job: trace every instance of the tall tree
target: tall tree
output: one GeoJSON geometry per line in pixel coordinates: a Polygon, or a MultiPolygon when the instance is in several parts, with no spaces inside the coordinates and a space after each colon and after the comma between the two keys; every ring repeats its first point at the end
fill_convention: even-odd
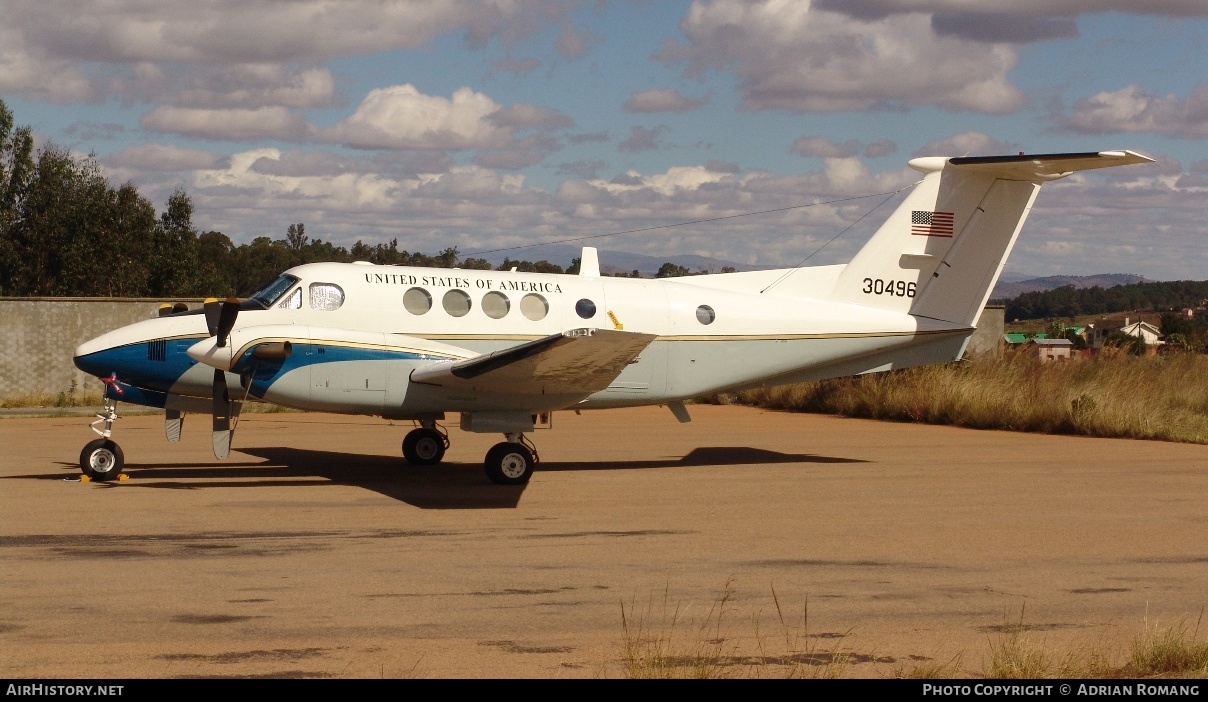
{"type": "Polygon", "coordinates": [[[197,234],[192,222],[193,207],[190,197],[183,189],[178,189],[169,197],[165,211],[161,215],[155,231],[153,257],[156,264],[151,276],[150,285],[152,294],[163,296],[204,294],[199,288],[197,234]]]}

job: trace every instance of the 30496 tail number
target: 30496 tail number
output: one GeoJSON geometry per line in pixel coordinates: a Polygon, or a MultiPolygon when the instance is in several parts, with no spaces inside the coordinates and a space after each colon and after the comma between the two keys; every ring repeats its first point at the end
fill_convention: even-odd
{"type": "Polygon", "coordinates": [[[885,295],[907,297],[914,298],[916,291],[916,283],[900,280],[886,280],[880,279],[864,278],[862,292],[866,294],[879,295],[885,295]]]}

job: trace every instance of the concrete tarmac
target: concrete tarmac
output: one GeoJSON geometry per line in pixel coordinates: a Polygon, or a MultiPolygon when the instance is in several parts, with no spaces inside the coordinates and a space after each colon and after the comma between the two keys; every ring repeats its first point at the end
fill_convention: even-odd
{"type": "Polygon", "coordinates": [[[680,425],[665,407],[555,414],[553,430],[533,434],[542,461],[527,487],[489,484],[480,465],[487,449],[501,437],[451,431],[452,445],[441,467],[408,467],[398,447],[410,424],[325,414],[244,414],[228,461],[212,459],[207,417],[189,415],[181,443],[167,444],[159,416],[128,417],[115,425],[130,479],[113,483],[80,483],[77,453],[93,436],[84,417],[0,419],[0,594],[0,676],[21,678],[322,677],[622,677],[624,629],[671,636],[673,654],[718,651],[733,675],[781,674],[762,663],[768,655],[791,654],[808,676],[835,653],[846,655],[845,677],[879,677],[946,662],[957,675],[980,675],[992,645],[1014,626],[1033,642],[1065,651],[1090,646],[1121,651],[1147,625],[1194,625],[1208,598],[1208,446],[982,431],[767,411],[739,406],[689,406],[694,422],[680,425]]]}

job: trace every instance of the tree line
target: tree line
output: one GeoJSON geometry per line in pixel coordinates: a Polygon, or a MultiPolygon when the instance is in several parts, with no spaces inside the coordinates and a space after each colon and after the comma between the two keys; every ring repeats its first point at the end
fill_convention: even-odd
{"type": "MultiPolygon", "coordinates": [[[[81,157],[51,143],[35,151],[30,127],[16,126],[11,111],[0,99],[0,296],[172,297],[249,296],[289,267],[306,263],[368,261],[376,264],[488,270],[494,266],[484,258],[462,257],[455,246],[432,255],[400,249],[398,240],[370,245],[359,241],[347,248],[307,236],[304,223],[290,224],[282,238],[260,237],[239,246],[220,231],[199,231],[194,224],[192,199],[182,188],[172,193],[161,213],[129,182],[116,187],[105,177],[94,156],[81,157]]],[[[532,261],[507,258],[494,269],[546,273],[578,273],[578,258],[565,267],[544,260],[532,261]]],[[[704,274],[669,262],[661,267],[655,277],[704,274]]],[[[643,277],[637,270],[617,276],[643,277]]]]}
{"type": "Polygon", "coordinates": [[[1098,286],[1080,288],[1070,285],[1044,291],[1028,292],[1005,301],[1006,321],[1074,317],[1082,315],[1105,314],[1130,310],[1153,311],[1201,307],[1208,301],[1208,281],[1169,281],[1137,283],[1104,288],[1098,286]]]}

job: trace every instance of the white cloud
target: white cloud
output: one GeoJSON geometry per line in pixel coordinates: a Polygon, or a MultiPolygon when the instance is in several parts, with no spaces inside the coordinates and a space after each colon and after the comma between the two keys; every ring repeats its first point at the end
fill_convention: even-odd
{"type": "Polygon", "coordinates": [[[226,159],[214,153],[200,149],[184,148],[167,144],[141,144],[127,148],[104,158],[103,162],[107,165],[134,170],[153,171],[171,171],[204,170],[224,167],[226,159]]]}
{"type": "Polygon", "coordinates": [[[571,26],[565,25],[555,44],[555,49],[566,58],[577,59],[588,53],[599,40],[598,36],[588,28],[580,32],[575,31],[571,26]]]}
{"type": "Polygon", "coordinates": [[[946,109],[999,113],[1011,112],[1023,104],[1023,94],[1008,82],[1007,75],[1016,63],[1016,54],[1009,46],[968,41],[935,33],[926,14],[906,14],[866,20],[820,10],[802,2],[730,0],[695,1],[680,26],[689,44],[667,43],[659,56],[666,61],[688,63],[690,72],[733,69],[740,77],[744,108],[761,110],[828,111],[876,109],[933,105],[946,109]]]}
{"type": "Polygon", "coordinates": [[[878,18],[894,14],[923,13],[944,13],[1011,14],[1027,16],[1069,16],[1105,12],[1116,12],[1187,17],[1208,15],[1208,8],[1199,0],[1147,0],[1143,3],[1132,0],[1014,0],[1008,3],[997,0],[814,0],[815,6],[865,19],[878,18]]]}
{"type": "Polygon", "coordinates": [[[297,0],[271,3],[228,0],[5,0],[5,24],[18,29],[24,37],[58,58],[113,63],[153,62],[264,63],[322,60],[334,57],[420,47],[446,31],[463,31],[470,41],[481,43],[493,36],[515,37],[528,32],[543,21],[562,16],[567,8],[540,0],[414,0],[382,3],[378,0],[297,0]]]}
{"type": "Polygon", "coordinates": [[[952,157],[1006,155],[1020,151],[1013,143],[997,140],[990,136],[980,132],[971,131],[955,135],[947,139],[932,141],[915,151],[914,156],[941,156],[952,157]]]}
{"type": "Polygon", "coordinates": [[[526,129],[530,128],[546,130],[573,127],[575,123],[573,119],[554,109],[523,103],[518,103],[493,113],[487,117],[491,122],[501,127],[509,127],[519,129],[526,129]]]}
{"type": "Polygon", "coordinates": [[[325,68],[312,68],[293,72],[278,64],[243,64],[208,73],[195,74],[188,85],[171,96],[171,101],[178,106],[205,107],[229,107],[252,108],[267,106],[278,106],[302,108],[328,106],[335,103],[335,83],[332,74],[325,68]]]}
{"type": "Polygon", "coordinates": [[[1077,102],[1067,122],[1068,127],[1080,132],[1097,134],[1115,132],[1152,132],[1178,138],[1208,138],[1208,84],[1200,84],[1184,99],[1174,94],[1162,96],[1146,93],[1140,86],[1133,84],[1113,92],[1105,91],[1077,102]]]}
{"type": "Polygon", "coordinates": [[[500,111],[500,105],[486,95],[465,87],[457,89],[450,98],[422,94],[413,85],[405,84],[371,90],[353,114],[336,125],[323,131],[324,138],[356,148],[433,149],[462,149],[500,147],[508,141],[511,135],[510,130],[494,123],[488,117],[500,111]]]}
{"type": "Polygon", "coordinates": [[[629,111],[642,113],[679,112],[694,110],[704,105],[709,101],[709,97],[697,98],[690,98],[673,89],[652,89],[634,93],[624,102],[624,108],[629,111]]]}
{"type": "Polygon", "coordinates": [[[0,25],[0,93],[16,93],[30,99],[43,100],[54,103],[70,103],[96,99],[99,95],[80,66],[72,62],[51,56],[36,47],[30,48],[21,34],[15,27],[0,25]]]}
{"type": "Polygon", "coordinates": [[[278,139],[291,141],[306,139],[313,131],[313,127],[284,107],[264,107],[256,109],[214,109],[161,106],[140,117],[140,124],[147,130],[180,134],[188,137],[222,140],[278,139]]]}
{"type": "Polygon", "coordinates": [[[854,156],[860,148],[857,140],[850,140],[841,145],[823,137],[813,136],[811,137],[799,137],[790,147],[790,151],[804,157],[843,158],[854,156]]]}

